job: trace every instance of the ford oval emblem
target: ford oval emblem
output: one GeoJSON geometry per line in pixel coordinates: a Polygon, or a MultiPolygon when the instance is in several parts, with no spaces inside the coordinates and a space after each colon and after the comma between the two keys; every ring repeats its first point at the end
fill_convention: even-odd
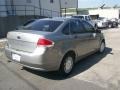
{"type": "Polygon", "coordinates": [[[21,37],[19,36],[17,36],[17,39],[21,39],[21,37]]]}

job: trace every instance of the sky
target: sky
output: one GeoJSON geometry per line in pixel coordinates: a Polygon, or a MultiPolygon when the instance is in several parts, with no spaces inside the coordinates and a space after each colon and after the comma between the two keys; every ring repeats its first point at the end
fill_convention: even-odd
{"type": "Polygon", "coordinates": [[[81,8],[86,8],[99,7],[105,3],[107,7],[108,6],[111,6],[112,7],[117,4],[119,7],[120,5],[120,0],[78,0],[78,7],[81,8]]]}

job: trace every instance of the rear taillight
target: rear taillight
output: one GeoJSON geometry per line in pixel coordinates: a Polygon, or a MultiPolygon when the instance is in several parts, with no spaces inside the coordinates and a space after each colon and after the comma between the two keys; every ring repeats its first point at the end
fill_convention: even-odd
{"type": "Polygon", "coordinates": [[[53,46],[54,44],[54,42],[50,40],[43,38],[42,39],[40,38],[37,43],[37,46],[53,46]]]}

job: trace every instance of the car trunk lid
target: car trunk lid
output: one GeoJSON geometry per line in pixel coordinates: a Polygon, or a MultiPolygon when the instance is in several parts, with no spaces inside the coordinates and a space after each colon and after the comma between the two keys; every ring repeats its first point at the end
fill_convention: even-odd
{"type": "Polygon", "coordinates": [[[7,37],[8,41],[8,44],[9,48],[16,49],[14,50],[27,52],[32,52],[36,49],[38,40],[40,39],[38,38],[43,38],[44,35],[48,33],[46,32],[41,32],[29,30],[20,30],[16,31],[13,31],[8,33],[7,37]]]}

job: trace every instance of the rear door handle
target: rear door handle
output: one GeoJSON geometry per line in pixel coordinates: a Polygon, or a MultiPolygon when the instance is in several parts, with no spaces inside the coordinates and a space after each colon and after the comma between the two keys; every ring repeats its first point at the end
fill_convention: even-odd
{"type": "Polygon", "coordinates": [[[97,34],[95,33],[93,33],[90,35],[92,38],[96,38],[97,34]]]}

